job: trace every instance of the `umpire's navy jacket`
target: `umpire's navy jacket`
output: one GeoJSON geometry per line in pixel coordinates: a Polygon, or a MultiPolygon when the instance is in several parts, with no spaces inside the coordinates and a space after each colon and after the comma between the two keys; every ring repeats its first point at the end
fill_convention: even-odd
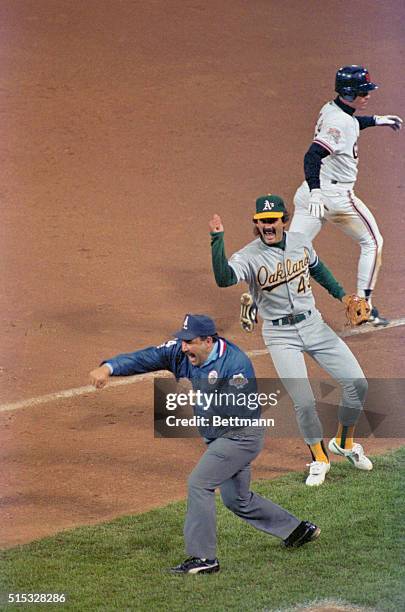
{"type": "MultiPolygon", "coordinates": [[[[182,341],[178,339],[171,340],[157,347],[151,347],[131,353],[122,354],[102,362],[110,366],[113,376],[125,376],[146,373],[161,370],[168,370],[173,373],[177,380],[181,378],[187,378],[191,381],[193,390],[216,395],[220,393],[229,394],[234,397],[234,401],[222,402],[216,406],[212,400],[210,408],[204,410],[204,403],[193,406],[195,415],[211,419],[214,414],[226,418],[234,416],[248,420],[254,425],[253,420],[260,418],[260,405],[253,409],[254,402],[247,403],[248,396],[252,399],[257,392],[257,385],[254,370],[250,359],[234,344],[220,337],[214,345],[211,353],[205,362],[200,366],[193,366],[188,358],[181,350],[182,341]]],[[[210,439],[221,437],[241,428],[240,427],[220,426],[215,427],[211,425],[198,427],[201,435],[210,439]]]]}

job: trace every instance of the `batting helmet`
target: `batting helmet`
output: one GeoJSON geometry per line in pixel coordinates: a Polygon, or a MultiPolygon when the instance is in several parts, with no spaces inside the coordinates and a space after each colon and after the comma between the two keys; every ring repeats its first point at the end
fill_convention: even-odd
{"type": "Polygon", "coordinates": [[[375,83],[371,82],[369,72],[365,67],[357,65],[342,66],[336,73],[335,90],[341,97],[348,101],[352,101],[360,94],[369,92],[378,88],[378,87],[375,83]]]}

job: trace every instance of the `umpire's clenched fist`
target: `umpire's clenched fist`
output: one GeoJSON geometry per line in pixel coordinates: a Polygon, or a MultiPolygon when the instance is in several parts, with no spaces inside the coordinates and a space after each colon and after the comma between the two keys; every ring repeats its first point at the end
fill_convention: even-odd
{"type": "Polygon", "coordinates": [[[109,366],[103,365],[90,372],[89,376],[90,378],[90,382],[93,386],[97,388],[101,388],[105,387],[111,374],[109,366]]]}

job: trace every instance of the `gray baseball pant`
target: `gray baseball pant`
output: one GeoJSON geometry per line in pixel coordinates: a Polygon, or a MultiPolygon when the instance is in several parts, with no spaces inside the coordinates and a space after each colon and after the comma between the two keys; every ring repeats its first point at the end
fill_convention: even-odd
{"type": "Polygon", "coordinates": [[[216,514],[215,489],[219,487],[222,499],[227,508],[254,527],[274,536],[284,539],[288,537],[301,521],[273,502],[249,490],[251,475],[251,463],[261,451],[264,443],[264,430],[260,435],[240,439],[236,438],[218,438],[208,443],[208,448],[190,475],[188,481],[188,504],[184,532],[187,553],[191,556],[212,559],[216,558],[216,514]]]}
{"type": "Polygon", "coordinates": [[[263,338],[273,361],[274,366],[286,390],[293,401],[298,425],[306,444],[315,444],[323,439],[323,429],[316,411],[315,398],[309,381],[304,357],[304,353],[308,354],[327,372],[340,383],[342,390],[342,397],[339,408],[338,421],[345,426],[355,425],[361,413],[368,389],[368,383],[357,360],[347,345],[323,320],[319,312],[315,311],[309,318],[297,324],[277,327],[265,321],[263,327],[263,338]]]}

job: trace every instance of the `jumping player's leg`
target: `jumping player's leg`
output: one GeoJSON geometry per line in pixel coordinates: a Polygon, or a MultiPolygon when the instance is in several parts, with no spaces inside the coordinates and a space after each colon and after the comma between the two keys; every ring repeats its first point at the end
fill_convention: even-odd
{"type": "Polygon", "coordinates": [[[338,225],[346,235],[350,236],[355,241],[359,244],[361,251],[358,265],[357,286],[358,295],[362,297],[370,298],[376,283],[381,264],[382,254],[383,240],[374,217],[367,207],[352,191],[347,191],[347,201],[344,208],[345,213],[343,222],[338,217],[329,219],[332,221],[338,221],[338,225]]]}
{"type": "Polygon", "coordinates": [[[294,197],[294,214],[288,231],[303,233],[312,241],[320,231],[324,222],[324,220],[317,219],[308,212],[308,207],[310,192],[306,180],[297,190],[294,197]]]}

